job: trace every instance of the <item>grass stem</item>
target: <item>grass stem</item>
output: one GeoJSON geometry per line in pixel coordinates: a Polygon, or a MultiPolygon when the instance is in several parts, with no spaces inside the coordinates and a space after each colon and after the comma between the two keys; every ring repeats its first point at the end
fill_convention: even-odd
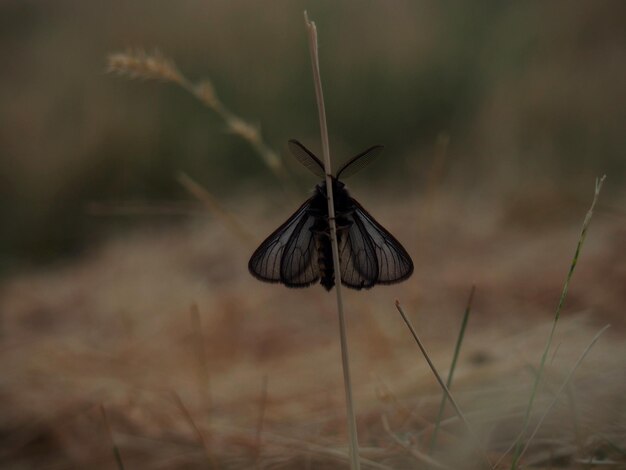
{"type": "Polygon", "coordinates": [[[409,329],[415,341],[425,358],[435,377],[454,409],[460,419],[464,424],[469,434],[478,446],[478,449],[488,466],[488,468],[493,468],[491,462],[478,438],[446,385],[438,372],[429,355],[418,336],[415,329],[403,310],[398,300],[396,300],[395,304],[405,323],[409,329]]]}
{"type": "MultiPolygon", "coordinates": [[[[451,388],[454,373],[458,359],[466,328],[468,321],[475,290],[475,286],[472,286],[466,306],[460,330],[457,339],[449,372],[446,382],[447,389],[451,388]]],[[[431,455],[436,445],[437,436],[441,421],[444,411],[447,397],[444,392],[440,405],[429,447],[429,455],[431,455]]]]}
{"type": "Polygon", "coordinates": [[[317,31],[315,23],[309,20],[307,13],[305,11],[304,16],[309,38],[311,59],[319,116],[323,155],[326,177],[326,187],[328,202],[329,221],[333,260],[335,271],[335,287],[339,322],[342,364],[347,411],[347,417],[350,442],[350,455],[351,469],[356,470],[360,469],[357,429],[352,394],[352,388],[349,365],[348,347],[341,285],[340,262],[337,237],[333,192],[333,180],[329,146],[329,142],[324,101],[320,74],[318,50],[317,31]]]}
{"type": "Polygon", "coordinates": [[[590,208],[585,217],[577,245],[563,288],[552,325],[552,327],[541,358],[539,368],[534,381],[525,414],[521,432],[516,442],[514,453],[511,465],[511,470],[517,469],[523,448],[522,442],[527,429],[529,425],[530,417],[540,381],[541,381],[548,354],[551,347],[555,331],[562,309],[563,305],[568,293],[569,285],[578,261],[582,246],[584,243],[589,225],[603,184],[606,177],[605,175],[596,180],[594,197],[590,208]]]}
{"type": "Polygon", "coordinates": [[[610,325],[606,325],[595,335],[580,356],[566,377],[563,383],[555,395],[551,403],[546,409],[532,432],[519,456],[520,459],[527,450],[531,441],[537,433],[549,413],[559,400],[563,393],[569,385],[574,374],[587,355],[603,333],[610,327],[610,325]]]}

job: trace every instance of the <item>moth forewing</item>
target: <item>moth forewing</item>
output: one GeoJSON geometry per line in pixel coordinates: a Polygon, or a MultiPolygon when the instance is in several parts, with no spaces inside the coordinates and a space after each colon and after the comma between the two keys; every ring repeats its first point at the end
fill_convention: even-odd
{"type": "MultiPolygon", "coordinates": [[[[251,257],[248,265],[250,273],[260,280],[267,282],[280,282],[291,287],[298,287],[294,283],[290,282],[291,276],[284,276],[284,270],[283,261],[286,255],[285,250],[294,235],[298,236],[303,226],[312,216],[310,209],[313,197],[303,203],[298,210],[264,240],[251,257]]],[[[317,277],[302,285],[302,287],[309,285],[317,280],[317,277]]],[[[292,242],[292,246],[295,251],[295,246],[292,242]]]]}

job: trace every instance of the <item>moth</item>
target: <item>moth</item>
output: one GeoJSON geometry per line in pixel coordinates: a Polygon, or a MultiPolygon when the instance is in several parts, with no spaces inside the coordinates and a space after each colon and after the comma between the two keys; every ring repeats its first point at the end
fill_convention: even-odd
{"type": "Polygon", "coordinates": [[[296,140],[289,140],[288,147],[293,156],[314,174],[324,180],[315,187],[312,196],[262,243],[252,255],[248,265],[250,273],[261,281],[283,284],[292,288],[306,287],[318,281],[329,292],[334,285],[337,272],[343,285],[357,290],[370,288],[377,284],[393,284],[407,279],[413,273],[413,262],[404,247],[354,199],[350,196],[344,184],[339,178],[349,177],[367,165],[381,153],[384,147],[379,145],[368,148],[345,163],[332,178],[332,184],[340,261],[338,269],[334,266],[331,245],[326,183],[324,166],[318,157],[296,140]]]}

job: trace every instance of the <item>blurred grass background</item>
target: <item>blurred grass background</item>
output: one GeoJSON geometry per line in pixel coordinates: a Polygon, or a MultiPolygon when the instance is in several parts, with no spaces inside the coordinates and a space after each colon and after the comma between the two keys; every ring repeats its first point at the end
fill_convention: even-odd
{"type": "MultiPolygon", "coordinates": [[[[201,468],[214,458],[221,468],[344,468],[321,449],[345,453],[344,407],[333,297],[317,286],[300,291],[260,283],[245,270],[251,251],[301,203],[316,181],[286,154],[286,140],[294,137],[319,152],[319,129],[302,11],[317,22],[332,153],[335,166],[372,144],[385,143],[383,157],[348,183],[355,197],[402,242],[415,261],[415,274],[406,283],[359,292],[345,291],[360,442],[365,456],[394,468],[422,468],[393,437],[406,438],[416,450],[426,448],[442,395],[392,306],[400,298],[444,374],[471,284],[477,292],[453,390],[494,459],[507,458],[505,450],[518,434],[537,366],[597,175],[608,175],[565,306],[533,416],[535,423],[590,338],[609,321],[613,326],[581,366],[565,399],[557,405],[534,440],[523,464],[578,468],[594,459],[623,465],[626,446],[624,359],[626,276],[624,185],[626,178],[626,3],[621,1],[485,2],[419,1],[150,1],[6,0],[0,3],[0,302],[0,420],[0,468],[113,468],[115,444],[127,466],[139,468],[201,468]],[[260,125],[265,142],[282,157],[289,176],[287,191],[247,142],[227,131],[223,119],[179,87],[154,81],[129,80],[107,72],[107,56],[133,48],[170,57],[191,81],[210,79],[224,105],[243,120],[260,125]],[[177,179],[182,171],[206,188],[228,215],[207,210],[177,179]],[[239,223],[253,240],[240,240],[228,216],[239,223]],[[383,429],[381,416],[388,417],[392,434],[383,429]]],[[[435,457],[457,468],[472,468],[474,452],[448,411],[435,457]]]]}
{"type": "Polygon", "coordinates": [[[106,233],[131,225],[155,223],[154,217],[96,218],[88,209],[91,203],[149,202],[190,200],[174,178],[180,170],[188,173],[225,201],[280,185],[246,143],[225,132],[222,121],[181,90],[167,84],[130,82],[105,73],[107,54],[133,47],[156,48],[173,59],[190,79],[210,78],[224,104],[248,121],[260,124],[267,143],[283,155],[286,139],[295,137],[318,150],[319,133],[302,12],[307,8],[320,29],[321,64],[335,161],[342,160],[375,143],[386,144],[384,161],[360,178],[369,183],[418,193],[426,188],[442,136],[450,142],[439,172],[440,186],[463,197],[513,198],[538,194],[539,199],[560,194],[586,202],[594,176],[608,173],[607,202],[624,187],[626,136],[626,3],[618,1],[453,2],[449,1],[394,2],[210,1],[117,1],[104,2],[8,0],[0,5],[0,52],[5,61],[0,71],[0,202],[2,269],[34,262],[48,262],[82,250],[106,233]]]}

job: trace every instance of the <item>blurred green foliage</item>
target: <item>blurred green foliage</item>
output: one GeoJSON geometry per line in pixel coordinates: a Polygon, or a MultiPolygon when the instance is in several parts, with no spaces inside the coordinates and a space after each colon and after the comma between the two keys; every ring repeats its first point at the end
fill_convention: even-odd
{"type": "Polygon", "coordinates": [[[4,264],[54,258],[77,249],[117,223],[91,216],[87,208],[91,202],[168,201],[190,198],[174,179],[179,170],[191,175],[224,200],[256,187],[278,185],[248,144],[225,132],[222,120],[189,95],[170,85],[121,79],[105,73],[106,56],[130,47],[158,48],[192,79],[210,78],[224,104],[247,121],[260,124],[266,142],[283,155],[285,141],[293,136],[318,150],[318,124],[302,13],[305,8],[318,25],[322,69],[334,157],[339,161],[377,142],[386,144],[385,161],[366,177],[373,184],[394,175],[394,182],[411,191],[423,181],[433,160],[438,136],[444,134],[451,138],[444,170],[450,188],[503,187],[531,191],[537,181],[572,188],[606,171],[614,188],[624,183],[626,136],[626,3],[621,1],[483,2],[424,1],[410,2],[197,1],[70,1],[48,2],[9,0],[0,5],[0,52],[4,60],[0,75],[0,172],[2,185],[0,247],[4,264]]]}

